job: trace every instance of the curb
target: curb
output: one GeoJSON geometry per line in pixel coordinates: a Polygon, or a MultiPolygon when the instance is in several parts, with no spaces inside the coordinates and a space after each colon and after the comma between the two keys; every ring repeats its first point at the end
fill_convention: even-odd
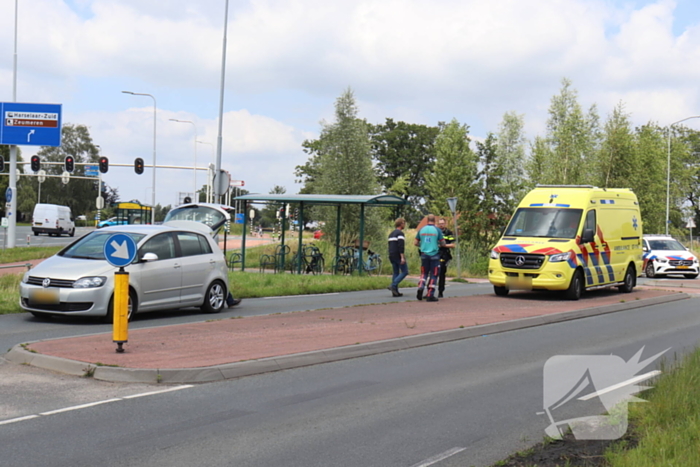
{"type": "Polygon", "coordinates": [[[97,365],[28,351],[23,346],[34,342],[15,345],[4,357],[9,362],[29,365],[70,375],[92,377],[101,381],[143,383],[168,383],[175,384],[212,382],[325,363],[448,342],[572,320],[678,301],[691,298],[688,294],[679,293],[670,295],[597,307],[532,317],[398,338],[361,344],[248,361],[244,361],[210,367],[203,367],[176,369],[137,369],[97,365]]]}

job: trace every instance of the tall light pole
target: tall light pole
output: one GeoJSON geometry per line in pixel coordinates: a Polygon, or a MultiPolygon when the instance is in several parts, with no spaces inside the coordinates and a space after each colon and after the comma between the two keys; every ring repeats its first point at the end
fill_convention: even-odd
{"type": "MultiPolygon", "coordinates": [[[[17,148],[14,144],[9,147],[10,154],[9,177],[8,186],[8,190],[11,195],[8,219],[8,229],[6,233],[8,248],[14,248],[16,241],[16,222],[17,200],[17,148]]],[[[18,17],[18,0],[15,0],[14,33],[13,79],[12,99],[14,103],[17,101],[17,51],[18,17]]]]}
{"type": "MultiPolygon", "coordinates": [[[[209,176],[210,172],[208,169],[207,174],[208,174],[207,181],[208,192],[207,195],[206,202],[212,202],[211,197],[211,193],[213,189],[212,182],[211,178],[209,176]]],[[[196,143],[202,144],[206,144],[210,146],[211,146],[212,152],[212,164],[214,164],[216,160],[215,148],[213,144],[209,142],[200,141],[196,141],[196,143]]]]}
{"type": "Polygon", "coordinates": [[[151,222],[154,226],[155,222],[155,213],[156,203],[155,199],[156,193],[156,112],[157,106],[156,99],[153,95],[146,93],[139,93],[128,91],[121,91],[124,93],[139,96],[145,96],[149,97],[153,99],[153,163],[152,186],[152,211],[151,222]]]}
{"type": "Polygon", "coordinates": [[[171,121],[183,123],[189,123],[194,127],[195,135],[194,142],[195,140],[194,149],[194,187],[193,196],[197,199],[193,202],[199,202],[199,198],[197,195],[198,186],[197,188],[197,140],[198,134],[196,126],[193,121],[186,121],[175,119],[168,119],[171,121]]]}
{"type": "Polygon", "coordinates": [[[219,198],[221,194],[219,184],[219,178],[221,174],[222,133],[225,78],[226,58],[227,36],[228,13],[229,1],[226,0],[225,4],[224,27],[222,54],[221,76],[220,85],[220,93],[218,127],[217,148],[217,152],[215,164],[214,190],[214,201],[219,203],[219,198]]]}
{"type": "Polygon", "coordinates": [[[682,119],[671,124],[668,129],[668,144],[667,167],[667,185],[666,208],[666,223],[665,232],[668,236],[669,230],[669,223],[670,201],[670,185],[671,151],[671,137],[673,126],[677,124],[691,119],[700,118],[700,116],[692,116],[682,119]]]}

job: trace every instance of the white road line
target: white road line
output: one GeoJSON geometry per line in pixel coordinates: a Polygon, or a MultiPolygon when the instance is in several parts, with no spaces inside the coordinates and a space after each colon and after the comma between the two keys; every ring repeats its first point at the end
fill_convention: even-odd
{"type": "Polygon", "coordinates": [[[139,394],[127,396],[124,396],[123,399],[130,399],[149,396],[159,394],[175,391],[179,390],[193,387],[193,385],[182,385],[158,391],[155,391],[139,394]]]}
{"type": "Polygon", "coordinates": [[[651,372],[641,375],[635,377],[617,384],[608,387],[601,390],[585,396],[578,398],[578,400],[582,401],[586,401],[607,393],[629,385],[635,384],[661,374],[661,371],[656,370],[651,372]]]}
{"type": "Polygon", "coordinates": [[[4,420],[0,420],[0,425],[3,425],[28,420],[44,416],[48,416],[56,414],[88,408],[109,403],[154,395],[162,394],[188,388],[194,387],[194,385],[182,385],[161,390],[115,398],[74,406],[54,410],[12,419],[4,420]]]}
{"type": "Polygon", "coordinates": [[[111,399],[89,403],[60,409],[55,410],[41,413],[38,415],[45,416],[71,411],[78,410],[95,406],[122,400],[123,399],[116,398],[115,399],[111,399]]]}
{"type": "Polygon", "coordinates": [[[443,460],[459,453],[465,450],[466,448],[456,447],[449,450],[425,460],[426,461],[416,464],[410,467],[427,467],[435,464],[443,460]]]}
{"type": "Polygon", "coordinates": [[[0,421],[0,425],[8,424],[27,420],[40,417],[38,416],[40,415],[31,415],[27,416],[11,419],[0,421]]]}
{"type": "Polygon", "coordinates": [[[282,296],[264,297],[262,298],[266,300],[270,299],[273,300],[278,299],[299,298],[309,297],[320,296],[326,296],[339,295],[339,293],[325,293],[321,294],[310,294],[302,295],[282,296]]]}

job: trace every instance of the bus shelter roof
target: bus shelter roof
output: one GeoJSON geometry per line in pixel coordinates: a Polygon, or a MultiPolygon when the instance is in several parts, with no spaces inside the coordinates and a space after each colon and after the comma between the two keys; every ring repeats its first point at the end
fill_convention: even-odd
{"type": "Polygon", "coordinates": [[[234,198],[237,200],[243,200],[251,202],[271,202],[294,203],[305,203],[318,205],[360,204],[384,206],[409,205],[410,202],[398,196],[385,194],[373,195],[347,195],[325,194],[250,194],[241,196],[234,198]]]}

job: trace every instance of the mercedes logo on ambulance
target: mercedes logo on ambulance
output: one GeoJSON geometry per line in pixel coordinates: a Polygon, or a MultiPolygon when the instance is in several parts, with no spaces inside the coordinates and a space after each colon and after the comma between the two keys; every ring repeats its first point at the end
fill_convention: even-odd
{"type": "Polygon", "coordinates": [[[522,266],[524,265],[526,261],[524,256],[520,255],[515,258],[515,264],[518,266],[522,266]]]}

